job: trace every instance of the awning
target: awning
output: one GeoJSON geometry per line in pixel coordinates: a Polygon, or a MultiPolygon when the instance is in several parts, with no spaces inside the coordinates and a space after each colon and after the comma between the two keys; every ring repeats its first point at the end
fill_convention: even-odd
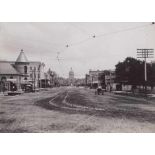
{"type": "Polygon", "coordinates": [[[6,81],[11,82],[16,82],[18,80],[16,79],[6,79],[6,81]]]}
{"type": "Polygon", "coordinates": [[[94,81],[91,83],[96,84],[100,83],[98,82],[100,81],[94,81]]]}
{"type": "Polygon", "coordinates": [[[21,80],[21,84],[31,84],[31,82],[27,80],[21,80]]]}

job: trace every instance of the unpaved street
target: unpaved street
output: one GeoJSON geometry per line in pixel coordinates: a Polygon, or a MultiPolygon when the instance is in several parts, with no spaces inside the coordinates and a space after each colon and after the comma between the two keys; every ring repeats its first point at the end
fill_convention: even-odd
{"type": "Polygon", "coordinates": [[[106,92],[103,96],[101,95],[99,96],[94,94],[94,90],[83,88],[65,87],[67,88],[55,88],[40,92],[34,93],[29,93],[18,96],[8,96],[0,97],[0,132],[155,132],[155,107],[154,100],[152,99],[147,100],[143,98],[139,98],[126,96],[116,95],[114,93],[110,93],[106,92]]]}

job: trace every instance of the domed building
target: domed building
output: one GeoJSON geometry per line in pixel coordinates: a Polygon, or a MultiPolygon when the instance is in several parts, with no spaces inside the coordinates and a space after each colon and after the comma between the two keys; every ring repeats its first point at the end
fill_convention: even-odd
{"type": "Polygon", "coordinates": [[[75,80],[74,76],[74,72],[71,67],[71,70],[69,72],[69,85],[72,86],[74,85],[75,80]]]}

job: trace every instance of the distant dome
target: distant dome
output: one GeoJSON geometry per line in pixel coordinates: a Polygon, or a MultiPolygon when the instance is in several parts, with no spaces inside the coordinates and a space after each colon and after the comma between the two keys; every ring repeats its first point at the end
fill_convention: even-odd
{"type": "Polygon", "coordinates": [[[72,67],[70,71],[69,70],[69,75],[74,75],[74,73],[72,69],[72,67]]]}
{"type": "Polygon", "coordinates": [[[15,63],[22,62],[28,63],[28,60],[24,52],[23,51],[22,49],[16,61],[17,62],[15,63]]]}

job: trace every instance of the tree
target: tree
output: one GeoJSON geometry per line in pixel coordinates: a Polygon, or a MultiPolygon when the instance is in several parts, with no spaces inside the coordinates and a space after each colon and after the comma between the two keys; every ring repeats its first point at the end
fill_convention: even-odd
{"type": "Polygon", "coordinates": [[[128,57],[122,62],[119,62],[116,66],[116,82],[123,83],[123,84],[138,85],[144,85],[144,62],[141,61],[134,58],[128,57]]]}
{"type": "MultiPolygon", "coordinates": [[[[134,58],[128,57],[122,62],[119,62],[116,66],[116,82],[124,84],[135,85],[135,86],[140,85],[145,85],[144,72],[144,61],[141,61],[134,58]]],[[[151,64],[147,63],[147,85],[154,86],[155,86],[155,63],[151,64]]]]}
{"type": "Polygon", "coordinates": [[[155,63],[151,63],[153,64],[150,64],[146,67],[148,67],[148,76],[149,74],[148,79],[148,83],[151,87],[155,86],[155,63]]]}

